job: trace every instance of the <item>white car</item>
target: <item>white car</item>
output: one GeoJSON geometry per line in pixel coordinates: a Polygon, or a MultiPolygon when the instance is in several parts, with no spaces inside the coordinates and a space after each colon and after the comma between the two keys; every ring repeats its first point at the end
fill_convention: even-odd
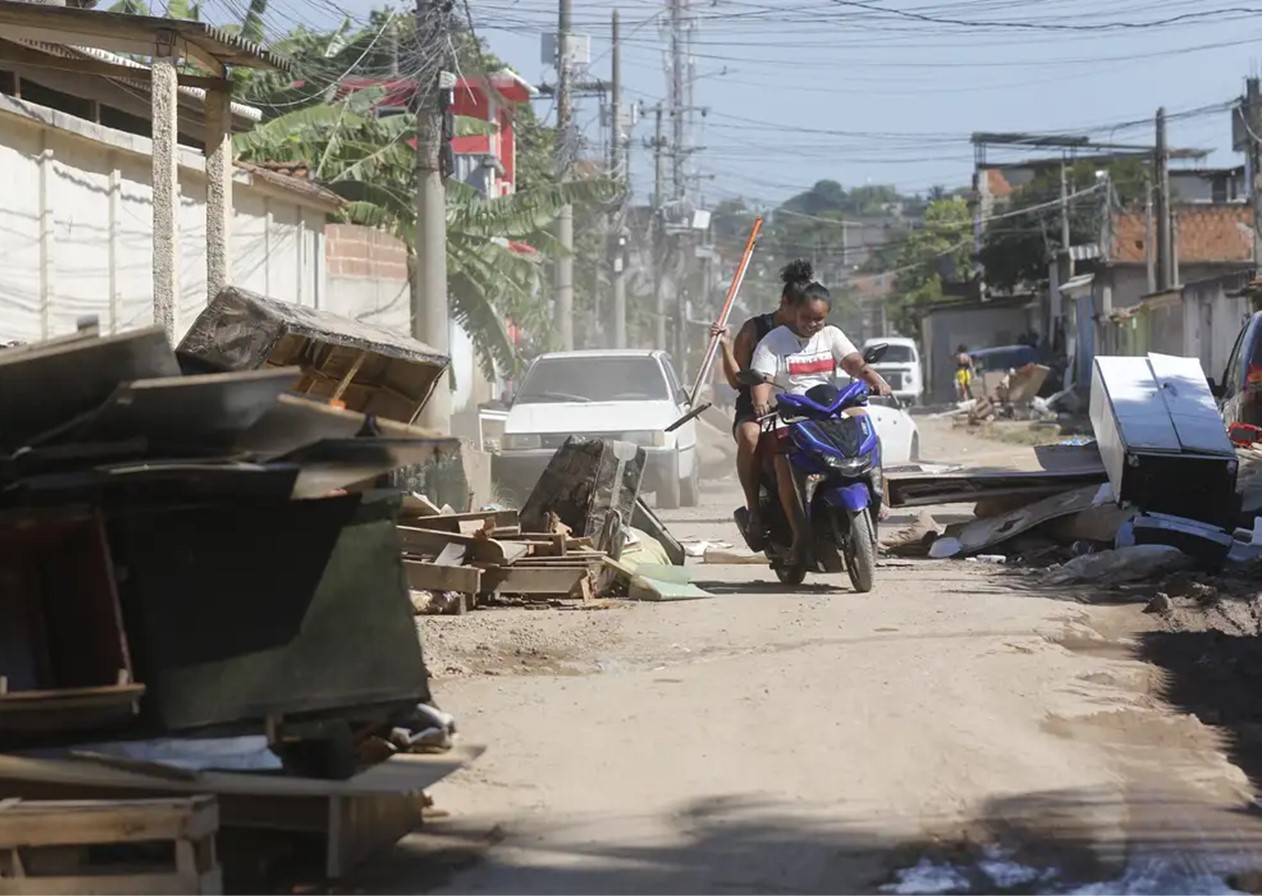
{"type": "Polygon", "coordinates": [[[557,450],[570,435],[619,439],[643,446],[647,458],[642,490],[655,492],[657,507],[670,509],[698,505],[700,472],[695,423],[691,420],[669,434],[665,429],[688,411],[688,398],[666,353],[654,350],[604,350],[551,353],[538,356],[526,373],[510,407],[499,454],[493,460],[494,475],[500,484],[525,499],[557,450]]]}
{"type": "Polygon", "coordinates": [[[921,360],[917,346],[914,340],[904,337],[888,336],[867,339],[863,347],[864,351],[876,344],[886,344],[888,348],[880,361],[872,365],[890,385],[893,392],[905,404],[914,405],[920,402],[923,394],[924,384],[921,360]]]}
{"type": "Polygon", "coordinates": [[[873,420],[877,434],[881,441],[883,466],[913,462],[920,459],[920,450],[918,429],[914,420],[900,404],[889,399],[874,395],[870,395],[868,413],[873,420]]]}

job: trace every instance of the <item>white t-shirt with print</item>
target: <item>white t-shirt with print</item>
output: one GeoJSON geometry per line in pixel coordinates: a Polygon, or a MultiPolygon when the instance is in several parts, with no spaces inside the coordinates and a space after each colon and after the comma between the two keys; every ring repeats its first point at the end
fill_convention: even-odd
{"type": "Polygon", "coordinates": [[[809,338],[800,337],[787,326],[781,326],[768,333],[758,344],[753,354],[751,369],[766,377],[770,377],[790,394],[801,395],[817,385],[834,382],[837,365],[846,356],[858,352],[849,338],[836,326],[828,325],[809,338]]]}

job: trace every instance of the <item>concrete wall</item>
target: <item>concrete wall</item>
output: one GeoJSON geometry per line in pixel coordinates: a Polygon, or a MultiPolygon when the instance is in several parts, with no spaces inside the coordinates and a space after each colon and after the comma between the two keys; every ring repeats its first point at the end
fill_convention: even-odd
{"type": "Polygon", "coordinates": [[[955,308],[942,308],[927,314],[922,322],[923,362],[926,379],[926,402],[950,402],[955,398],[953,353],[960,344],[975,349],[1016,343],[1018,336],[1037,327],[1038,310],[1029,310],[1021,305],[974,306],[955,308]]]}
{"type": "MultiPolygon", "coordinates": [[[[73,331],[80,315],[98,314],[103,331],[114,332],[152,324],[152,225],[150,140],[6,96],[0,96],[0,262],[0,341],[32,341],[73,331]]],[[[322,308],[324,296],[323,231],[326,212],[305,197],[239,171],[235,178],[231,282],[282,300],[322,308]]],[[[178,339],[206,304],[205,187],[203,159],[197,152],[180,149],[179,290],[175,324],[178,339]]]]}

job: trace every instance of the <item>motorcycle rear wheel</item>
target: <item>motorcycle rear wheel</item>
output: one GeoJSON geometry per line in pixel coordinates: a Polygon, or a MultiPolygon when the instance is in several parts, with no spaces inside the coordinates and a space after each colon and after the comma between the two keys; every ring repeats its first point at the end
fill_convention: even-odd
{"type": "Polygon", "coordinates": [[[850,522],[850,529],[843,542],[843,552],[849,577],[855,591],[859,593],[868,593],[873,589],[876,564],[876,539],[870,507],[852,515],[850,522]]]}

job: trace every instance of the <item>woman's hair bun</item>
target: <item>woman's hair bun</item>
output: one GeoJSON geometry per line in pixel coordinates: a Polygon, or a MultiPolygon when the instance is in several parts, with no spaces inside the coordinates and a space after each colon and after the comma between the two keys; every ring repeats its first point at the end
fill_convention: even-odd
{"type": "Polygon", "coordinates": [[[781,279],[785,284],[808,283],[814,279],[814,270],[810,262],[804,259],[797,259],[785,265],[781,271],[781,279]]]}

